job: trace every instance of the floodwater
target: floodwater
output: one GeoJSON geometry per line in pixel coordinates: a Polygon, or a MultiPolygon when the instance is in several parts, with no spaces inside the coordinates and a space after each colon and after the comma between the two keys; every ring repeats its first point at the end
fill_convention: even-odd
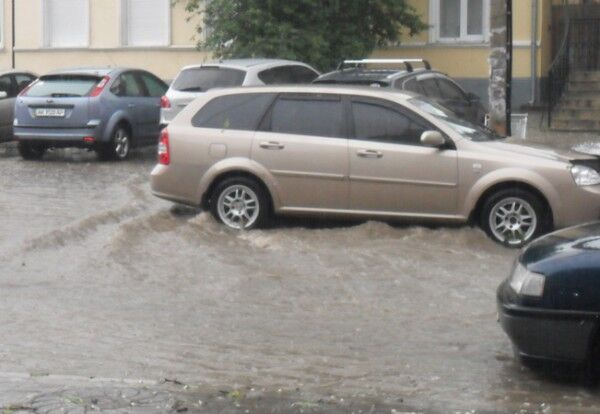
{"type": "Polygon", "coordinates": [[[165,378],[212,387],[262,387],[273,391],[301,389],[310,395],[395,400],[424,411],[531,412],[552,413],[600,411],[600,395],[577,382],[533,372],[514,361],[510,343],[496,322],[495,289],[509,271],[517,253],[495,244],[475,228],[429,228],[391,225],[379,222],[349,223],[282,221],[271,229],[242,232],[228,231],[207,214],[154,198],[150,191],[148,177],[154,162],[153,150],[137,151],[130,161],[120,163],[98,162],[94,155],[77,150],[57,150],[38,162],[23,162],[9,145],[0,149],[0,373],[41,373],[89,377],[158,379],[165,378]]]}

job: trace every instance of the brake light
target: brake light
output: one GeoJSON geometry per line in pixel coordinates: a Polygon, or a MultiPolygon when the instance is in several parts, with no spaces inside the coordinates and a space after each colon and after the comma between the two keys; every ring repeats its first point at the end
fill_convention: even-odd
{"type": "Polygon", "coordinates": [[[167,128],[166,128],[161,131],[159,140],[158,149],[158,160],[159,164],[166,165],[170,165],[170,155],[169,140],[169,136],[167,128]]]}
{"type": "Polygon", "coordinates": [[[107,84],[110,80],[110,76],[106,76],[102,78],[102,79],[96,86],[92,91],[90,94],[90,97],[96,97],[101,94],[103,90],[107,84]]]}
{"type": "Polygon", "coordinates": [[[30,90],[32,86],[38,82],[38,80],[35,80],[25,87],[18,95],[19,96],[23,96],[30,90]]]}
{"type": "Polygon", "coordinates": [[[161,108],[166,109],[171,108],[171,104],[170,101],[167,96],[162,96],[160,100],[160,104],[161,108]]]}

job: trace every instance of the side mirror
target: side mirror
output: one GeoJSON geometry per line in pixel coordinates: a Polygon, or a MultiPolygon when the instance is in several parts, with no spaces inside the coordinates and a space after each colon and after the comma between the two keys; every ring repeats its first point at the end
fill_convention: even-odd
{"type": "Polygon", "coordinates": [[[446,141],[443,135],[439,131],[435,131],[431,130],[432,131],[425,131],[421,136],[420,140],[423,145],[429,147],[439,148],[445,145],[446,141]]]}
{"type": "Polygon", "coordinates": [[[4,91],[0,91],[0,100],[2,99],[6,99],[8,96],[8,94],[4,91]]]}

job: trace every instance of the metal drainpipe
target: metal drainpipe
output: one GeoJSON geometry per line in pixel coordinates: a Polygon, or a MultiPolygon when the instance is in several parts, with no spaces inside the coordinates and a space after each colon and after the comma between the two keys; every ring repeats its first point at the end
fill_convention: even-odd
{"type": "Polygon", "coordinates": [[[538,0],[532,0],[532,8],[531,31],[531,98],[530,102],[531,106],[537,102],[537,45],[538,11],[538,0]]]}

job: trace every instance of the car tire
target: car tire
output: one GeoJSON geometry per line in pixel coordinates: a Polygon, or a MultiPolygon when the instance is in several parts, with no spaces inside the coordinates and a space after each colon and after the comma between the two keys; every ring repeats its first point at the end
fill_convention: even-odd
{"type": "Polygon", "coordinates": [[[105,160],[114,160],[121,161],[128,158],[132,145],[131,133],[129,129],[123,125],[118,125],[112,133],[110,142],[103,144],[97,149],[97,153],[100,159],[105,160]]]}
{"type": "Polygon", "coordinates": [[[212,214],[218,220],[230,228],[238,230],[247,230],[264,226],[268,220],[270,213],[270,200],[268,195],[261,185],[254,180],[246,177],[232,177],[224,180],[217,185],[212,193],[210,204],[212,214]]]}
{"type": "Polygon", "coordinates": [[[42,158],[45,153],[47,148],[44,145],[31,143],[24,141],[18,141],[18,149],[19,153],[23,159],[28,160],[38,160],[42,158]]]}
{"type": "Polygon", "coordinates": [[[520,248],[537,237],[549,231],[551,227],[551,217],[544,201],[538,196],[529,191],[521,189],[504,189],[493,194],[485,200],[481,212],[480,225],[485,232],[495,241],[508,247],[515,248],[520,248]]]}

